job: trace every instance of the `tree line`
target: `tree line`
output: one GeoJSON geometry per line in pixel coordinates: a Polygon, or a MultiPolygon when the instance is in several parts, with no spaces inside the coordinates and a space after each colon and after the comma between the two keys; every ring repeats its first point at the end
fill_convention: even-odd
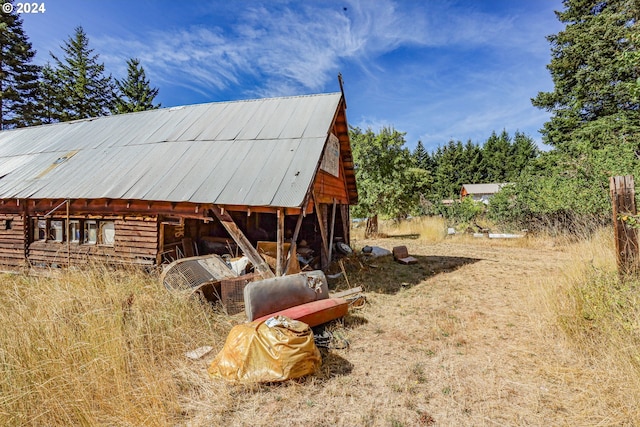
{"type": "MultiPolygon", "coordinates": [[[[428,156],[419,142],[413,154],[403,145],[402,133],[385,129],[378,134],[353,128],[351,135],[361,202],[353,213],[363,216],[379,214],[397,217],[421,211],[433,211],[439,199],[456,195],[462,183],[510,182],[492,200],[487,210],[481,212],[497,222],[516,228],[579,231],[591,230],[612,220],[608,185],[609,177],[616,175],[637,175],[640,171],[640,10],[640,3],[633,0],[563,0],[563,10],[555,12],[558,20],[565,25],[563,30],[547,37],[551,47],[551,60],[547,67],[554,83],[554,90],[547,92],[539,92],[531,101],[533,105],[552,114],[541,131],[543,142],[552,149],[542,152],[538,151],[527,136],[518,133],[511,139],[504,132],[499,135],[494,132],[482,146],[450,141],[428,156]],[[367,169],[379,167],[362,146],[395,133],[394,151],[403,159],[397,163],[407,165],[405,172],[377,170],[372,173],[367,169]],[[391,206],[380,206],[392,200],[389,195],[396,197],[391,206]]],[[[378,146],[384,149],[385,143],[379,141],[378,146]]]]}
{"type": "Polygon", "coordinates": [[[528,163],[539,156],[540,152],[532,139],[519,131],[512,138],[505,129],[499,134],[494,131],[484,143],[478,144],[469,140],[465,143],[452,140],[429,153],[420,140],[412,151],[406,147],[405,134],[391,128],[384,128],[377,134],[370,129],[363,131],[357,127],[349,129],[359,193],[359,203],[354,209],[353,214],[359,217],[368,217],[379,215],[399,219],[412,215],[443,213],[443,201],[459,198],[462,185],[471,183],[508,182],[516,181],[528,163]]]}
{"type": "Polygon", "coordinates": [[[83,28],[79,25],[70,37],[61,45],[62,57],[50,52],[50,60],[43,67],[33,63],[36,54],[22,27],[22,20],[16,12],[0,14],[0,130],[123,113],[155,109],[161,105],[153,103],[159,89],[152,87],[139,60],[135,58],[127,59],[127,76],[120,80],[105,72],[104,64],[99,61],[99,57],[89,45],[89,39],[83,28]]]}

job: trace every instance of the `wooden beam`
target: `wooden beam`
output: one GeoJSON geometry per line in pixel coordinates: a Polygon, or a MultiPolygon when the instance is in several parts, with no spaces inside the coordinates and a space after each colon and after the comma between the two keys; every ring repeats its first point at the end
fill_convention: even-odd
{"type": "Polygon", "coordinates": [[[222,210],[220,207],[214,205],[211,210],[227,231],[229,234],[254,266],[255,270],[265,279],[275,277],[268,264],[259,254],[236,224],[230,215],[222,210]]]}
{"type": "Polygon", "coordinates": [[[314,191],[313,195],[314,206],[320,230],[322,242],[323,243],[321,253],[321,268],[324,269],[329,266],[328,253],[328,239],[323,209],[327,206],[317,202],[317,197],[314,191]]]}
{"type": "Polygon", "coordinates": [[[277,224],[276,257],[276,276],[283,276],[283,270],[282,270],[284,262],[283,263],[284,245],[284,222],[285,216],[283,210],[279,209],[277,213],[277,224]]]}
{"type": "Polygon", "coordinates": [[[159,226],[158,235],[158,243],[156,259],[156,264],[161,266],[162,262],[162,254],[164,251],[164,243],[165,235],[164,224],[160,222],[158,222],[158,228],[159,226]]]}
{"type": "Polygon", "coordinates": [[[304,212],[300,212],[296,225],[291,241],[287,259],[285,268],[284,269],[285,272],[289,270],[290,265],[294,256],[297,256],[296,246],[297,244],[297,240],[301,226],[304,216],[304,212]]]}
{"type": "Polygon", "coordinates": [[[333,244],[335,227],[336,207],[336,200],[335,197],[333,201],[332,212],[332,217],[330,229],[330,235],[328,251],[328,256],[329,262],[331,262],[332,256],[333,244]]]}
{"type": "Polygon", "coordinates": [[[610,189],[613,214],[614,234],[617,257],[618,270],[620,275],[623,276],[640,271],[638,239],[638,234],[637,229],[629,225],[625,220],[625,216],[631,217],[637,215],[635,200],[635,192],[633,176],[615,176],[610,178],[610,189]]]}
{"type": "MultiPolygon", "coordinates": [[[[26,202],[22,203],[21,215],[23,223],[23,232],[22,253],[24,260],[24,265],[27,266],[28,264],[28,247],[31,236],[32,231],[31,224],[31,220],[27,213],[28,206],[26,202]]],[[[17,199],[17,206],[20,206],[20,201],[21,200],[17,199]]]]}
{"type": "MultiPolygon", "coordinates": [[[[140,214],[147,215],[151,213],[155,215],[171,215],[200,220],[206,219],[205,212],[213,205],[186,202],[151,201],[128,199],[101,199],[74,199],[70,201],[70,215],[77,215],[91,214],[100,215],[136,215],[140,214]]],[[[0,213],[21,213],[20,203],[28,203],[27,214],[31,216],[41,216],[51,211],[54,206],[64,203],[65,199],[1,199],[0,204],[0,213]],[[6,202],[16,200],[16,205],[6,202]]],[[[282,209],[286,215],[296,215],[302,211],[302,207],[287,208],[268,206],[234,206],[220,206],[226,211],[238,211],[253,215],[257,213],[263,213],[276,214],[278,209],[282,209]]]]}
{"type": "Polygon", "coordinates": [[[349,205],[341,204],[340,206],[342,223],[343,227],[343,235],[345,243],[350,246],[350,220],[349,205]]]}

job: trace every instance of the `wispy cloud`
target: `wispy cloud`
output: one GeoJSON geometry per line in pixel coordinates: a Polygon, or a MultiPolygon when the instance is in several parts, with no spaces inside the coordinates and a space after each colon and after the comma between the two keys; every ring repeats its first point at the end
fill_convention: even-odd
{"type": "Polygon", "coordinates": [[[223,90],[246,78],[260,81],[251,89],[262,94],[284,95],[305,91],[317,91],[334,78],[344,61],[359,63],[363,67],[376,67],[375,58],[403,46],[441,46],[455,44],[483,44],[496,40],[496,34],[505,31],[513,25],[510,19],[503,20],[478,13],[454,13],[441,4],[426,8],[412,3],[399,7],[395,2],[384,0],[374,2],[353,0],[345,3],[280,3],[275,7],[238,3],[239,23],[225,28],[214,25],[178,29],[172,28],[134,36],[112,36],[92,39],[110,69],[124,71],[124,58],[139,57],[147,70],[157,83],[181,84],[195,91],[223,90]]]}
{"type": "Polygon", "coordinates": [[[202,14],[208,6],[211,16],[196,21],[187,20],[158,27],[132,28],[93,35],[88,27],[91,43],[113,76],[122,77],[126,74],[126,58],[139,58],[153,84],[161,88],[183,88],[184,93],[199,94],[201,99],[220,99],[220,94],[233,93],[233,98],[280,96],[322,91],[329,87],[336,88],[336,76],[341,70],[345,75],[350,108],[348,112],[350,123],[362,127],[394,126],[407,134],[407,140],[412,145],[419,139],[433,147],[451,138],[479,142],[486,140],[492,130],[524,131],[539,140],[537,133],[546,119],[546,113],[532,108],[529,99],[541,90],[549,90],[549,74],[544,68],[549,56],[549,46],[544,36],[557,31],[557,23],[549,8],[526,3],[502,5],[497,12],[483,3],[468,1],[331,0],[320,2],[282,0],[270,2],[235,2],[220,15],[212,4],[202,2],[202,14]]]}

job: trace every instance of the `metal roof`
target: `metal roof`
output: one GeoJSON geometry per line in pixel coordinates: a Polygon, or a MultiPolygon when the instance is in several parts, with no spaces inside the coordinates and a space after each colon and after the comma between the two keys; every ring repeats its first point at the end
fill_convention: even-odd
{"type": "Polygon", "coordinates": [[[466,190],[467,194],[494,194],[498,192],[503,186],[508,185],[508,183],[486,183],[482,184],[465,184],[461,187],[466,190]]]}
{"type": "Polygon", "coordinates": [[[71,199],[97,198],[204,203],[228,205],[295,207],[302,205],[307,190],[310,186],[341,99],[340,92],[306,96],[212,103],[162,109],[10,130],[0,132],[0,198],[71,199]]]}

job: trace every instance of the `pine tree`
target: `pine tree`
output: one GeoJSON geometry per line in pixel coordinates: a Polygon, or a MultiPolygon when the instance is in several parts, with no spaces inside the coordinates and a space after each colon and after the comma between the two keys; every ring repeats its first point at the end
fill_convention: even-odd
{"type": "Polygon", "coordinates": [[[469,139],[464,146],[462,158],[463,158],[463,164],[461,165],[463,173],[462,172],[461,180],[463,184],[468,183],[479,183],[483,182],[482,165],[482,149],[476,144],[475,144],[469,139]]]}
{"type": "Polygon", "coordinates": [[[450,140],[446,145],[437,149],[433,156],[435,166],[433,190],[437,200],[442,199],[454,198],[459,194],[461,186],[465,183],[466,175],[463,170],[464,168],[464,147],[461,141],[456,141],[450,140]]]}
{"type": "MultiPolygon", "coordinates": [[[[22,21],[16,12],[10,13],[0,13],[0,129],[15,127],[29,126],[37,122],[36,115],[37,115],[36,100],[38,84],[38,67],[31,63],[36,53],[24,32],[22,28],[22,21]]],[[[3,0],[2,5],[9,1],[3,0]]]]}
{"type": "Polygon", "coordinates": [[[531,164],[531,161],[538,157],[540,151],[537,147],[532,139],[523,133],[517,132],[516,131],[511,148],[510,163],[510,167],[507,172],[506,181],[515,181],[520,175],[527,165],[531,164]]]}
{"type": "Polygon", "coordinates": [[[431,170],[430,158],[429,154],[426,150],[421,140],[419,140],[412,154],[418,167],[427,170],[431,170]]]}
{"type": "Polygon", "coordinates": [[[42,67],[38,91],[39,124],[45,124],[59,122],[61,119],[61,112],[63,111],[64,99],[62,99],[62,83],[55,70],[51,66],[49,62],[42,67]]]}
{"type": "Polygon", "coordinates": [[[114,99],[114,86],[111,76],[104,76],[104,64],[98,63],[99,54],[92,55],[93,49],[89,49],[89,40],[82,27],[76,27],[74,36],[64,43],[61,47],[65,55],[61,61],[56,55],[51,54],[56,66],[55,71],[56,77],[61,83],[61,97],[62,103],[58,112],[61,120],[65,121],[107,115],[113,107],[114,99]]]}
{"type": "Polygon", "coordinates": [[[146,76],[145,72],[138,59],[132,58],[127,61],[128,68],[127,73],[127,78],[122,80],[116,80],[116,85],[119,93],[116,95],[115,104],[113,111],[115,113],[124,113],[142,111],[159,108],[160,104],[153,105],[153,101],[158,93],[158,88],[151,88],[150,83],[146,76]]]}
{"type": "Polygon", "coordinates": [[[635,61],[627,59],[638,52],[638,39],[640,12],[637,0],[563,0],[565,10],[556,13],[560,21],[566,25],[564,30],[548,37],[552,47],[552,58],[548,67],[555,85],[552,92],[540,92],[533,101],[533,105],[551,112],[554,116],[545,124],[542,132],[546,143],[566,151],[574,149],[580,144],[586,144],[594,148],[600,148],[604,145],[618,142],[640,132],[640,103],[630,87],[634,86],[640,76],[640,68],[635,61]]]}
{"type": "Polygon", "coordinates": [[[494,131],[485,143],[482,150],[483,163],[482,167],[485,174],[482,180],[487,183],[492,182],[497,183],[505,181],[510,165],[511,139],[505,129],[499,136],[494,131]]]}

